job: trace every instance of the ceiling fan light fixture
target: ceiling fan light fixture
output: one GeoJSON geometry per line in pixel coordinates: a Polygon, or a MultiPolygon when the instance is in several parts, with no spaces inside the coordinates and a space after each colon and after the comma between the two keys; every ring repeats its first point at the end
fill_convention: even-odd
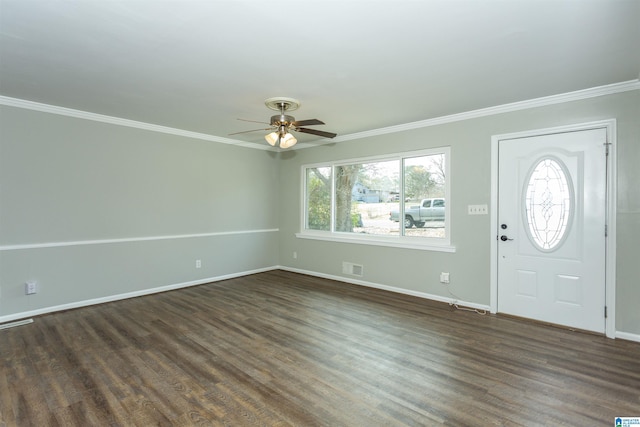
{"type": "Polygon", "coordinates": [[[284,149],[289,148],[293,146],[297,143],[297,140],[292,134],[288,133],[281,138],[280,144],[280,148],[284,149]]]}
{"type": "MultiPolygon", "coordinates": [[[[295,117],[285,114],[285,112],[296,110],[300,107],[300,102],[294,98],[277,97],[266,99],[265,104],[268,108],[279,112],[279,114],[271,116],[269,124],[270,127],[265,129],[257,129],[232,133],[228,135],[232,135],[263,130],[271,130],[273,131],[263,137],[270,146],[285,149],[295,146],[298,141],[290,132],[294,131],[326,138],[334,138],[338,134],[308,128],[305,126],[324,125],[325,123],[317,119],[309,119],[296,121],[295,117]]],[[[239,120],[260,123],[264,123],[252,120],[238,119],[239,120]]]]}
{"type": "Polygon", "coordinates": [[[279,134],[276,132],[272,132],[265,136],[265,140],[272,146],[275,146],[279,138],[279,134]]]}

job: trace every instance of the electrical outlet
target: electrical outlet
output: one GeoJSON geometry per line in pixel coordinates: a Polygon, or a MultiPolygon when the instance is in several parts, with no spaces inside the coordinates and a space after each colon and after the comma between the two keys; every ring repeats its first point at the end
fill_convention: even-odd
{"type": "Polygon", "coordinates": [[[35,294],[39,291],[38,290],[37,282],[33,281],[27,281],[25,284],[25,294],[28,295],[35,294]]]}
{"type": "Polygon", "coordinates": [[[444,284],[446,284],[450,283],[450,273],[446,272],[442,272],[440,275],[440,282],[444,284]]]}
{"type": "Polygon", "coordinates": [[[297,251],[294,251],[293,254],[293,259],[297,259],[298,256],[297,251]]]}
{"type": "Polygon", "coordinates": [[[197,269],[201,268],[202,265],[201,260],[200,261],[199,259],[195,261],[195,266],[197,269]]]}
{"type": "Polygon", "coordinates": [[[487,215],[488,213],[488,206],[485,204],[481,205],[468,205],[468,214],[471,215],[487,215]]]}

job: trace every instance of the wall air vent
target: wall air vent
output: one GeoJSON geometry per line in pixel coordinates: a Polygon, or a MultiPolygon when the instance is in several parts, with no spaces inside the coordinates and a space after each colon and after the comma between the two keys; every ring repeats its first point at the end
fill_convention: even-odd
{"type": "Polygon", "coordinates": [[[342,265],[342,270],[343,274],[346,274],[361,277],[363,276],[363,266],[361,265],[348,262],[343,262],[342,265]]]}

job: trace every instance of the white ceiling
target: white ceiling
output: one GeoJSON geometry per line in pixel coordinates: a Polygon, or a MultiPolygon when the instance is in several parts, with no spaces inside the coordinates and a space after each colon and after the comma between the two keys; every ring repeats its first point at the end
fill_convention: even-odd
{"type": "MultiPolygon", "coordinates": [[[[264,106],[264,100],[278,95],[300,99],[302,107],[291,114],[300,119],[318,118],[327,124],[314,128],[346,135],[525,100],[638,79],[640,72],[640,0],[489,0],[273,1],[47,0],[0,0],[0,95],[223,137],[262,125],[235,120],[241,118],[268,122],[273,112],[264,106]]],[[[233,136],[237,140],[264,145],[263,131],[233,136]]],[[[315,136],[297,134],[301,143],[319,141],[315,136]]]]}

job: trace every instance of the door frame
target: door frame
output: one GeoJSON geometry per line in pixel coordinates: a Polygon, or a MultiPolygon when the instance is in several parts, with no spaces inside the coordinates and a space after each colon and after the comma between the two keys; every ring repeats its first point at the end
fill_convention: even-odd
{"type": "Polygon", "coordinates": [[[605,336],[614,339],[616,334],[615,321],[616,246],[616,168],[617,164],[616,153],[616,119],[605,120],[571,125],[525,131],[491,136],[491,197],[490,220],[490,312],[496,314],[498,309],[498,246],[497,242],[498,230],[498,177],[499,173],[498,164],[498,154],[499,142],[504,140],[540,136],[562,133],[598,129],[605,129],[609,146],[609,154],[607,158],[606,179],[606,211],[607,237],[605,243],[605,301],[607,312],[605,320],[605,336]]]}

